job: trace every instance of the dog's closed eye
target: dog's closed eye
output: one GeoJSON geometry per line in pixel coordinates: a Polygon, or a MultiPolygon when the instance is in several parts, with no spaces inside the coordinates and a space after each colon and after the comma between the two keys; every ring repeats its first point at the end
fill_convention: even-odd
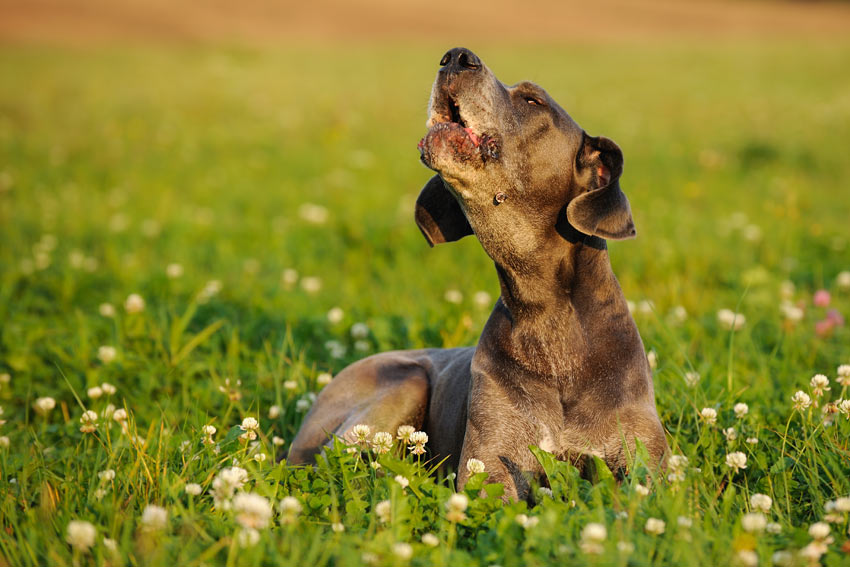
{"type": "Polygon", "coordinates": [[[535,106],[543,106],[543,102],[539,99],[535,97],[529,95],[525,95],[524,98],[526,102],[530,105],[535,106]]]}

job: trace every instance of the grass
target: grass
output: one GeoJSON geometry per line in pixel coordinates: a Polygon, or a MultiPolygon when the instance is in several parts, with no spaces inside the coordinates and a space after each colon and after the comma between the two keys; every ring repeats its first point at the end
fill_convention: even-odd
{"type": "Polygon", "coordinates": [[[427,95],[441,49],[403,45],[275,49],[142,47],[109,50],[3,47],[0,51],[0,370],[4,449],[0,447],[0,565],[359,565],[368,560],[383,565],[702,565],[758,562],[767,566],[776,551],[808,549],[810,524],[830,519],[833,539],[820,561],[833,567],[847,562],[847,513],[826,512],[827,502],[850,494],[850,421],[840,412],[825,421],[822,407],[848,394],[836,378],[837,366],[850,363],[847,325],[816,333],[830,308],[850,317],[850,292],[835,280],[848,261],[850,93],[849,42],[737,42],[530,48],[473,46],[504,81],[537,80],[591,133],[611,136],[627,155],[622,185],[631,201],[640,238],[611,245],[612,263],[635,313],[645,344],[657,354],[656,399],[672,450],[690,460],[679,483],[651,477],[637,458],[632,475],[619,485],[599,466],[593,483],[580,479],[574,469],[539,452],[553,492],[534,505],[500,502],[498,485],[477,496],[486,473],[475,476],[462,522],[450,521],[445,504],[456,487],[433,470],[435,463],[402,452],[359,457],[338,446],[315,471],[273,464],[295,434],[320,378],[369,353],[387,349],[474,344],[489,312],[475,301],[475,292],[499,293],[494,270],[474,238],[429,250],[412,221],[412,203],[429,174],[418,162],[415,144],[424,131],[427,95]],[[222,497],[215,507],[213,482],[223,469],[237,463],[248,471],[245,489],[276,502],[293,495],[303,510],[274,517],[255,546],[239,546],[240,525],[222,497]],[[747,532],[740,522],[756,492],[774,500],[767,517],[781,532],[747,532]],[[66,544],[67,525],[75,519],[95,525],[97,542],[87,551],[66,544]],[[80,432],[83,410],[106,411],[108,404],[127,410],[126,433],[117,421],[100,416],[95,433],[80,432]],[[599,555],[580,536],[588,523],[602,523],[608,531],[599,555]],[[716,317],[726,307],[747,317],[739,331],[727,330],[716,317]],[[149,503],[168,510],[163,530],[141,521],[149,503]],[[242,419],[259,419],[259,446],[240,440],[242,419]],[[817,372],[829,376],[831,389],[818,399],[808,382],[817,372]],[[794,411],[790,397],[801,389],[821,406],[794,411]],[[736,450],[747,455],[747,468],[736,472],[726,465],[726,455],[736,450]],[[33,409],[37,397],[54,397],[58,406],[44,416],[33,409]],[[129,314],[123,304],[133,292],[144,298],[145,310],[129,314]],[[812,294],[820,288],[832,292],[830,307],[813,306],[812,294]],[[802,319],[788,320],[782,301],[800,302],[802,319]],[[92,399],[89,388],[113,384],[117,393],[92,399]],[[667,523],[661,536],[644,530],[650,517],[667,523]],[[201,442],[206,424],[216,426],[215,445],[201,442]],[[382,521],[374,509],[389,500],[389,522],[382,521]],[[699,416],[705,407],[717,410],[716,425],[699,416]],[[463,292],[459,304],[444,299],[449,289],[463,292]],[[202,495],[187,495],[186,483],[200,483],[202,495]],[[420,542],[425,532],[439,538],[436,548],[420,542]],[[184,268],[180,278],[165,273],[172,262],[184,268]],[[738,419],[732,407],[743,401],[750,409],[738,419]],[[738,438],[729,442],[722,430],[734,426],[738,438]],[[702,377],[693,387],[684,378],[693,371],[702,377]],[[100,315],[104,302],[114,306],[114,316],[100,315]]]}

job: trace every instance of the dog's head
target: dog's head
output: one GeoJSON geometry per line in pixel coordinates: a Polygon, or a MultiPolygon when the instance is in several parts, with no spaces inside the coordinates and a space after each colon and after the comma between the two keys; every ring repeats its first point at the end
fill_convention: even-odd
{"type": "Polygon", "coordinates": [[[535,252],[546,241],[562,233],[565,224],[585,234],[616,240],[636,236],[628,201],[618,185],[624,159],[618,146],[608,138],[588,136],[541,87],[527,81],[510,87],[502,84],[473,52],[457,47],[444,54],[431,94],[428,123],[429,131],[419,144],[422,162],[437,173],[424,188],[417,202],[416,221],[430,245],[453,241],[474,232],[491,257],[506,255],[519,259],[535,252]]]}

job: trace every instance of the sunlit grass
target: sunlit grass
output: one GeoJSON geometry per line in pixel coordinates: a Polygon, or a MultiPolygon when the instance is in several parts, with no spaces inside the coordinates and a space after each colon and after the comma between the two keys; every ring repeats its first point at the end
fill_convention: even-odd
{"type": "Polygon", "coordinates": [[[277,465],[326,376],[368,353],[391,349],[474,344],[498,290],[493,265],[473,238],[429,250],[412,220],[412,203],[429,174],[418,162],[416,142],[423,133],[427,94],[442,48],[367,47],[260,50],[181,48],[64,51],[5,47],[0,53],[0,371],[0,497],[0,564],[326,565],[517,565],[580,564],[660,565],[771,564],[773,554],[789,550],[800,566],[822,551],[825,566],[846,563],[847,508],[850,486],[849,405],[829,404],[848,397],[848,377],[839,382],[838,366],[850,363],[849,330],[839,319],[850,316],[850,268],[847,140],[850,135],[850,44],[719,43],[712,45],[669,44],[515,48],[471,45],[505,82],[533,79],[543,85],[589,133],[607,135],[621,144],[627,159],[622,184],[635,213],[639,239],[610,245],[613,264],[656,365],[654,391],[679,467],[653,477],[636,454],[632,474],[619,484],[597,465],[591,482],[540,452],[552,493],[540,492],[537,505],[500,503],[498,486],[482,485],[487,472],[474,476],[462,520],[446,506],[457,487],[397,442],[388,454],[350,452],[340,444],[314,472],[277,465]],[[266,498],[275,515],[253,536],[212,486],[223,470],[234,465],[247,471],[243,490],[266,498]],[[773,501],[762,519],[750,517],[754,493],[773,501]],[[240,439],[248,417],[259,420],[256,440],[240,439]],[[67,533],[73,520],[89,522],[97,532],[90,547],[86,527],[67,533]],[[85,411],[96,412],[93,432],[80,432],[85,411]],[[158,525],[155,508],[141,521],[149,504],[167,510],[166,525],[158,525]],[[816,396],[815,374],[827,375],[830,389],[816,396]]]}

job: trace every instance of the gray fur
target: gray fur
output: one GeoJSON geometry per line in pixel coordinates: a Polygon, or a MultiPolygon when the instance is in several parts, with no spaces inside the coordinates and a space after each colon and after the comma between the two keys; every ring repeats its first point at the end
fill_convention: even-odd
{"type": "Polygon", "coordinates": [[[651,374],[641,339],[611,267],[604,238],[632,238],[635,232],[628,201],[619,186],[623,155],[611,139],[590,137],[542,88],[527,82],[505,87],[472,52],[457,47],[446,54],[430,95],[428,133],[420,144],[423,163],[437,173],[426,185],[417,204],[416,221],[430,245],[449,242],[474,233],[496,266],[502,291],[476,347],[389,352],[375,355],[347,367],[322,391],[292,445],[289,456],[290,463],[310,463],[326,444],[329,432],[342,436],[357,422],[394,433],[399,425],[408,424],[428,432],[430,453],[458,472],[459,486],[469,477],[464,463],[471,457],[483,461],[492,481],[505,483],[507,498],[525,498],[528,484],[518,474],[543,472],[527,446],[537,445],[582,467],[588,454],[602,457],[612,470],[625,470],[638,438],[646,445],[654,461],[660,464],[667,449],[665,433],[656,412],[651,374]]]}

